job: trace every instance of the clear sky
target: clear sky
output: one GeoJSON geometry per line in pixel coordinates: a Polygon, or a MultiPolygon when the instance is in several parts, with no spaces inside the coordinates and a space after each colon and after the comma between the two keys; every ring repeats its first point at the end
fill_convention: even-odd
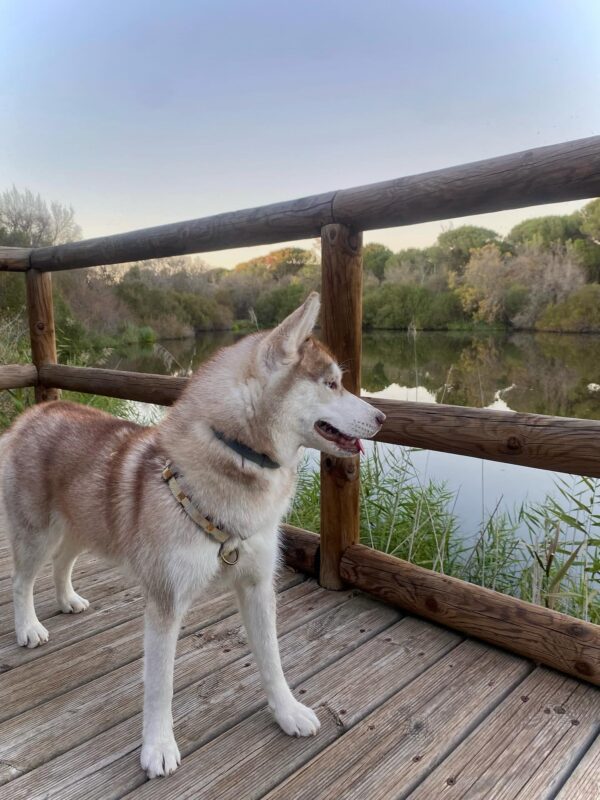
{"type": "MultiPolygon", "coordinates": [[[[252,0],[0,0],[0,189],[16,184],[73,206],[86,237],[181,220],[386,179],[600,133],[600,0],[252,0]]],[[[381,241],[394,249],[432,243],[446,222],[368,233],[365,241],[381,241]]],[[[480,216],[477,220],[504,233],[519,219],[541,213],[537,209],[480,216]]],[[[270,247],[207,254],[208,263],[228,266],[270,247]]],[[[549,205],[543,213],[561,213],[582,204],[549,205]]]]}

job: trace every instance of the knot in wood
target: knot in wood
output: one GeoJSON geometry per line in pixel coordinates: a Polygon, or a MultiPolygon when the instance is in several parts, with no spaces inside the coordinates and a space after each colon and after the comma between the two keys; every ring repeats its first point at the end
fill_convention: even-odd
{"type": "Polygon", "coordinates": [[[35,323],[35,327],[36,331],[40,332],[40,333],[45,331],[45,323],[41,321],[39,321],[35,323]]]}
{"type": "Polygon", "coordinates": [[[508,450],[514,453],[522,451],[523,446],[521,440],[515,435],[511,435],[507,440],[507,446],[508,450]]]}
{"type": "Polygon", "coordinates": [[[590,677],[594,675],[594,670],[592,666],[588,663],[584,661],[576,661],[574,665],[577,672],[587,677],[590,677]]]}

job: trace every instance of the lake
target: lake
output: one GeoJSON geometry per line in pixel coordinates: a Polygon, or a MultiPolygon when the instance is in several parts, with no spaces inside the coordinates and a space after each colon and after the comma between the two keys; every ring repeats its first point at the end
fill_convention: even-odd
{"type": "MultiPolygon", "coordinates": [[[[403,331],[367,332],[363,339],[362,391],[374,397],[495,408],[552,415],[600,419],[600,335],[587,335],[518,333],[418,332],[415,336],[403,331]]],[[[455,509],[466,539],[476,536],[482,522],[494,508],[512,511],[527,500],[537,502],[554,492],[556,475],[551,472],[431,451],[419,451],[410,456],[422,481],[432,478],[443,482],[457,494],[455,509]]],[[[234,342],[238,336],[228,333],[206,333],[194,340],[167,341],[146,347],[129,347],[113,352],[104,366],[121,369],[168,374],[187,374],[218,349],[234,342]]]]}

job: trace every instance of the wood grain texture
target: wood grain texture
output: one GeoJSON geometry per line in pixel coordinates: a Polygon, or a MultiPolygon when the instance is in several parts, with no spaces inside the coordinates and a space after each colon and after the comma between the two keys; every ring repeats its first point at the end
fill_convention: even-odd
{"type": "MultiPolygon", "coordinates": [[[[67,800],[115,800],[147,782],[139,766],[139,741],[141,729],[141,714],[136,714],[75,748],[71,752],[43,764],[22,779],[11,783],[11,800],[32,800],[39,797],[67,800]]],[[[209,644],[198,640],[196,678],[175,694],[174,717],[175,733],[183,753],[189,754],[265,706],[258,676],[251,659],[246,656],[227,662],[218,650],[211,669],[203,654],[209,644]]],[[[376,610],[374,604],[358,600],[350,603],[341,594],[322,591],[318,596],[330,604],[330,612],[315,615],[314,598],[307,594],[304,598],[296,597],[296,611],[307,611],[306,625],[281,637],[282,661],[292,685],[313,676],[315,671],[346,657],[398,618],[398,612],[390,608],[376,610]]],[[[279,738],[296,746],[301,744],[299,740],[286,737],[269,718],[270,728],[279,738]]],[[[166,788],[164,782],[154,783],[158,798],[166,788]]],[[[436,641],[431,648],[439,652],[445,643],[436,641]]],[[[421,670],[429,662],[429,653],[421,661],[421,670]]],[[[356,660],[357,671],[365,663],[362,657],[356,660]]],[[[230,642],[221,639],[221,645],[229,646],[230,642]]],[[[413,649],[420,646],[414,641],[413,649]]],[[[318,742],[318,736],[310,741],[318,742]]]]}
{"type": "MultiPolygon", "coordinates": [[[[344,368],[343,383],[346,390],[360,395],[362,335],[362,235],[343,225],[327,225],[321,231],[322,259],[321,318],[321,339],[344,368]]],[[[320,584],[329,589],[341,589],[343,585],[339,573],[339,560],[347,546],[359,541],[360,514],[359,509],[360,481],[360,457],[339,458],[323,453],[321,457],[321,513],[320,584]]]]}
{"type": "Polygon", "coordinates": [[[0,390],[35,386],[37,384],[38,376],[37,368],[33,365],[0,365],[0,390]]]}
{"type": "MultiPolygon", "coordinates": [[[[387,628],[373,639],[362,643],[352,656],[346,656],[298,684],[298,692],[318,713],[322,726],[318,736],[295,741],[280,734],[270,722],[268,712],[263,709],[197,750],[186,759],[188,775],[183,774],[165,789],[164,800],[180,800],[201,797],[207,800],[256,800],[320,752],[336,748],[343,768],[347,756],[343,744],[350,731],[372,710],[424,672],[453,646],[452,642],[434,637],[413,620],[387,628]],[[231,771],[231,763],[236,763],[236,771],[231,771]]],[[[312,800],[338,799],[335,793],[321,792],[321,782],[316,782],[308,796],[312,800]]],[[[147,784],[139,794],[140,800],[150,800],[154,794],[147,784]]],[[[292,800],[296,794],[275,790],[275,796],[292,800]]],[[[370,795],[355,794],[354,800],[370,795]]],[[[128,796],[137,800],[137,793],[128,796]]]]}
{"type": "Polygon", "coordinates": [[[546,203],[600,196],[600,137],[596,136],[412,176],[219,215],[104,237],[34,250],[30,258],[32,267],[43,270],[69,269],[252,245],[281,242],[317,236],[324,225],[336,223],[345,224],[363,231],[546,203]]]}
{"type": "Polygon", "coordinates": [[[32,267],[43,270],[60,270],[128,262],[140,260],[295,240],[319,236],[322,225],[332,222],[331,205],[334,191],[322,194],[268,205],[103,237],[50,247],[36,249],[31,256],[32,267]]]}
{"type": "MultiPolygon", "coordinates": [[[[570,774],[596,734],[600,721],[600,691],[551,671],[539,668],[521,683],[452,753],[414,792],[407,796],[412,800],[454,800],[460,798],[482,798],[493,800],[553,800],[557,789],[570,774]]],[[[589,794],[587,800],[593,800],[595,794],[589,794]]]]}
{"type": "MultiPolygon", "coordinates": [[[[317,798],[387,800],[406,796],[441,761],[457,747],[468,732],[502,701],[504,695],[524,678],[531,667],[524,661],[474,642],[464,642],[452,650],[407,686],[400,689],[385,702],[273,791],[267,795],[268,800],[311,800],[317,798]]],[[[380,678],[377,670],[370,670],[365,693],[378,691],[373,686],[380,678]]],[[[432,792],[427,798],[437,800],[441,795],[432,792]]]]}
{"type": "Polygon", "coordinates": [[[600,685],[600,626],[595,625],[521,600],[419,567],[362,545],[353,545],[346,550],[341,561],[341,576],[347,583],[406,610],[459,631],[594,684],[600,685]]]}
{"type": "Polygon", "coordinates": [[[317,534],[284,523],[281,527],[281,547],[285,564],[288,566],[312,577],[318,577],[318,565],[320,538],[317,534]]]}
{"type": "MultiPolygon", "coordinates": [[[[33,363],[37,369],[48,364],[55,364],[57,360],[52,291],[52,279],[51,274],[31,269],[26,273],[27,309],[33,363]]],[[[37,402],[56,400],[60,397],[59,389],[49,388],[38,382],[35,389],[35,398],[37,402]]]]}
{"type": "Polygon", "coordinates": [[[30,255],[33,248],[24,248],[0,246],[0,271],[14,271],[21,272],[29,269],[30,263],[30,255]]]}
{"type": "Polygon", "coordinates": [[[577,419],[436,404],[384,400],[365,397],[371,403],[386,414],[387,418],[376,440],[394,444],[404,445],[539,468],[547,469],[600,478],[600,421],[577,419]]]}
{"type": "MultiPolygon", "coordinates": [[[[368,401],[388,415],[382,429],[374,439],[392,444],[411,446],[521,465],[600,478],[600,421],[569,418],[437,404],[407,402],[365,397],[368,401]]],[[[44,385],[164,405],[174,404],[186,385],[189,378],[94,368],[86,368],[49,364],[39,368],[39,379],[44,385]]]]}
{"type": "MultiPolygon", "coordinates": [[[[22,773],[50,760],[130,718],[126,743],[130,753],[138,744],[141,728],[140,714],[142,706],[141,659],[130,663],[6,722],[0,727],[0,764],[9,764],[22,773]],[[61,736],[55,736],[60,723],[61,736]]],[[[199,636],[191,635],[180,639],[175,665],[175,697],[173,709],[179,746],[183,752],[188,752],[201,741],[219,734],[226,729],[231,714],[251,713],[264,704],[264,699],[238,614],[204,629],[199,636]],[[249,683],[255,691],[245,695],[242,690],[249,683]]],[[[300,599],[304,587],[300,584],[282,595],[278,615],[282,656],[285,669],[291,665],[290,652],[308,650],[303,656],[301,674],[312,673],[319,662],[326,664],[354,648],[358,627],[370,628],[399,615],[394,609],[386,609],[385,615],[375,602],[364,598],[347,598],[344,593],[330,593],[315,587],[303,603],[300,599]]],[[[126,777],[122,765],[117,764],[115,770],[100,775],[99,797],[106,798],[107,785],[111,785],[123,795],[122,782],[126,777]]],[[[137,753],[131,761],[137,786],[145,781],[137,753]]],[[[96,747],[87,752],[96,772],[99,766],[96,747]]],[[[111,753],[118,753],[120,747],[113,732],[111,753]]],[[[0,782],[12,779],[10,774],[2,775],[0,770],[0,782]]],[[[83,789],[81,781],[75,790],[75,797],[83,789]]]]}
{"type": "Polygon", "coordinates": [[[333,215],[336,222],[353,224],[361,231],[445,219],[565,200],[591,198],[600,194],[600,136],[595,136],[564,143],[527,150],[512,154],[407,177],[339,191],[333,199],[333,215]]]}
{"type": "Polygon", "coordinates": [[[589,800],[593,798],[600,798],[600,735],[598,735],[560,791],[554,800],[589,800]]]}
{"type": "Polygon", "coordinates": [[[187,384],[188,378],[95,368],[74,367],[54,364],[40,367],[39,380],[46,387],[55,387],[70,390],[164,405],[171,405],[179,396],[187,384]]]}

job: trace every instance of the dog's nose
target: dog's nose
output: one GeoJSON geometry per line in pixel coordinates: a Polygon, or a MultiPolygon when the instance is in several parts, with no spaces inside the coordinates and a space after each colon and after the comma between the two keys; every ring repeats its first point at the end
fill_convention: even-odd
{"type": "Polygon", "coordinates": [[[386,416],[383,412],[379,411],[378,411],[376,415],[376,420],[379,425],[383,425],[384,421],[386,420],[386,416]]]}

